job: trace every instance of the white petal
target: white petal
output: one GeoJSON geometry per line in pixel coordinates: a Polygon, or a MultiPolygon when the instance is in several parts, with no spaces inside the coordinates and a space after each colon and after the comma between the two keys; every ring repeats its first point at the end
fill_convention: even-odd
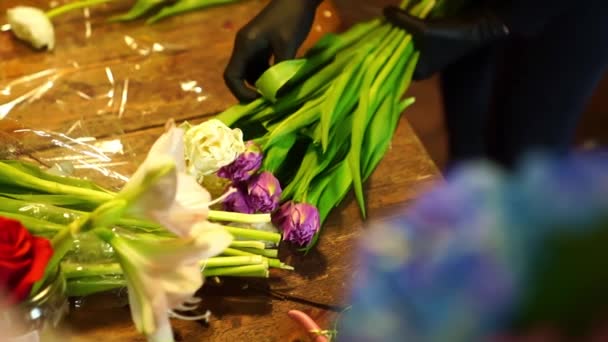
{"type": "Polygon", "coordinates": [[[28,42],[34,47],[39,49],[45,47],[49,50],[53,50],[55,43],[55,38],[53,25],[50,20],[42,10],[34,7],[20,6],[7,10],[7,19],[14,34],[20,39],[28,42]]]}
{"type": "Polygon", "coordinates": [[[211,202],[211,197],[210,193],[195,180],[195,178],[185,173],[177,173],[177,187],[176,202],[182,206],[194,210],[208,210],[209,203],[211,202]]]}
{"type": "Polygon", "coordinates": [[[197,245],[201,245],[205,242],[208,246],[204,254],[199,255],[201,260],[203,260],[218,255],[228,248],[234,237],[229,233],[220,225],[206,221],[195,226],[192,232],[192,236],[194,236],[197,241],[197,245]]]}
{"type": "Polygon", "coordinates": [[[148,336],[148,341],[153,342],[170,342],[174,341],[173,336],[171,325],[169,320],[168,313],[164,318],[158,320],[158,327],[156,331],[152,334],[148,336]]]}
{"type": "Polygon", "coordinates": [[[184,141],[184,129],[175,127],[173,123],[169,123],[167,131],[157,139],[149,151],[145,162],[144,163],[151,159],[153,160],[159,156],[163,156],[167,155],[172,157],[176,164],[176,169],[180,172],[185,172],[184,141]]]}

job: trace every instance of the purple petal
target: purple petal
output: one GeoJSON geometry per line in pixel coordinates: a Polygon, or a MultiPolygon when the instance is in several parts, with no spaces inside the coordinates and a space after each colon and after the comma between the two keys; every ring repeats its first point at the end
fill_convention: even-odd
{"type": "Polygon", "coordinates": [[[320,220],[318,211],[314,206],[304,203],[295,204],[292,202],[286,202],[273,216],[273,222],[283,231],[283,239],[285,240],[301,246],[308,244],[312,239],[320,227],[320,220]]]}
{"type": "Polygon", "coordinates": [[[277,209],[281,196],[282,190],[278,180],[269,172],[264,172],[251,179],[248,187],[249,201],[256,212],[265,213],[270,213],[277,209]]]}
{"type": "Polygon", "coordinates": [[[242,213],[251,214],[255,213],[255,209],[251,205],[248,199],[248,195],[246,193],[243,189],[238,189],[237,191],[231,194],[224,200],[223,204],[224,210],[233,212],[237,212],[242,213]]]}
{"type": "Polygon", "coordinates": [[[232,163],[220,169],[216,174],[220,177],[232,180],[234,182],[241,182],[246,181],[254,174],[258,171],[262,164],[263,155],[259,146],[252,142],[248,142],[246,145],[246,150],[232,163]]]}

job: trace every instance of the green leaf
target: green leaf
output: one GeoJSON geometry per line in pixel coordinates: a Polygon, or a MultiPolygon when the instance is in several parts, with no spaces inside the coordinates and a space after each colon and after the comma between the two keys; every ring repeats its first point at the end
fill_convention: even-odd
{"type": "Polygon", "coordinates": [[[273,122],[265,126],[267,127],[276,126],[280,121],[290,116],[302,107],[305,103],[318,97],[324,94],[329,85],[330,84],[326,83],[313,90],[308,93],[304,94],[298,92],[292,91],[276,103],[269,106],[249,117],[247,122],[273,122]]]}
{"type": "Polygon", "coordinates": [[[290,134],[311,124],[319,118],[320,114],[320,106],[326,97],[323,94],[322,96],[306,103],[304,106],[284,120],[279,123],[274,127],[270,127],[269,138],[266,145],[272,145],[284,136],[290,134]]]}
{"type": "Polygon", "coordinates": [[[405,93],[406,91],[409,87],[411,83],[414,71],[418,61],[419,57],[419,52],[414,52],[409,60],[405,70],[403,74],[402,84],[399,87],[398,93],[397,93],[399,96],[405,93]]]}
{"type": "Polygon", "coordinates": [[[163,7],[158,13],[147,20],[147,23],[153,23],[159,21],[168,17],[187,12],[204,8],[218,5],[234,3],[239,0],[178,0],[175,4],[171,6],[163,7]]]}
{"type": "Polygon", "coordinates": [[[307,79],[312,75],[321,67],[334,60],[338,54],[354,54],[356,50],[360,46],[359,42],[363,41],[367,41],[371,38],[377,36],[379,32],[385,31],[387,25],[381,25],[383,21],[377,19],[366,22],[360,23],[351,27],[349,30],[336,36],[330,36],[326,39],[322,39],[310,50],[305,55],[307,62],[293,78],[292,81],[297,82],[303,79],[307,79]]]}
{"type": "Polygon", "coordinates": [[[319,199],[322,193],[327,186],[331,179],[329,175],[330,172],[325,172],[314,179],[307,194],[306,200],[303,202],[313,205],[318,208],[319,199]]]}
{"type": "Polygon", "coordinates": [[[278,63],[270,68],[262,74],[255,84],[258,91],[263,97],[273,103],[277,102],[277,96],[279,92],[283,87],[303,66],[307,61],[303,59],[295,59],[278,63]]]}
{"type": "MultiPolygon", "coordinates": [[[[318,208],[320,216],[320,222],[322,227],[330,212],[339,204],[349,191],[352,184],[352,177],[350,177],[350,170],[348,162],[345,160],[337,165],[313,183],[307,198],[307,203],[314,205],[318,208]]],[[[317,243],[321,230],[321,228],[313,237],[312,241],[301,251],[308,252],[317,243]]]]}
{"type": "Polygon", "coordinates": [[[395,89],[398,85],[399,78],[404,77],[403,72],[413,52],[413,44],[411,44],[411,36],[406,34],[405,32],[398,32],[397,38],[400,42],[398,46],[375,79],[370,90],[372,99],[373,99],[371,107],[372,112],[375,112],[379,106],[382,99],[395,89]]]}
{"type": "Polygon", "coordinates": [[[273,174],[277,172],[282,163],[286,158],[296,141],[296,133],[292,134],[288,134],[284,136],[274,144],[270,146],[266,145],[267,147],[262,166],[263,170],[273,173],[273,174]]]}
{"type": "Polygon", "coordinates": [[[371,92],[377,94],[376,101],[380,101],[377,110],[375,107],[371,109],[374,113],[371,118],[365,135],[365,139],[362,146],[362,160],[361,167],[364,175],[363,179],[366,180],[373,169],[370,164],[377,165],[382,158],[392,138],[401,111],[397,109],[402,88],[400,87],[402,78],[411,78],[411,73],[408,74],[407,69],[409,58],[412,52],[412,46],[409,42],[409,39],[405,39],[395,53],[404,56],[395,61],[394,57],[387,63],[387,67],[379,74],[373,86],[371,92]],[[390,73],[386,73],[387,70],[392,70],[390,73]]]}
{"type": "Polygon", "coordinates": [[[356,198],[360,207],[362,216],[365,218],[366,214],[362,183],[361,168],[361,150],[366,129],[371,116],[374,113],[373,106],[374,101],[377,101],[374,83],[378,74],[383,75],[383,68],[388,68],[387,61],[391,61],[391,56],[398,58],[402,57],[395,54],[396,49],[400,43],[398,39],[403,33],[401,30],[395,29],[390,32],[388,39],[383,42],[374,55],[374,62],[366,72],[361,90],[361,95],[359,104],[354,114],[351,139],[351,148],[348,159],[351,171],[356,198]]]}
{"type": "Polygon", "coordinates": [[[320,215],[320,219],[323,224],[332,209],[336,207],[347,194],[353,182],[352,173],[349,163],[345,160],[337,165],[328,175],[329,180],[320,197],[317,206],[320,215]]]}
{"type": "Polygon", "coordinates": [[[327,100],[322,104],[320,121],[321,123],[321,142],[324,153],[326,151],[329,143],[330,128],[334,126],[334,123],[339,122],[346,114],[352,110],[358,101],[357,95],[360,90],[361,82],[363,78],[363,73],[361,69],[365,69],[365,65],[369,64],[370,59],[368,57],[372,47],[371,43],[366,45],[353,61],[336,80],[328,90],[327,100]]]}
{"type": "Polygon", "coordinates": [[[247,104],[241,104],[233,106],[221,113],[216,116],[215,118],[221,121],[228,126],[231,126],[238,121],[249,116],[251,116],[263,109],[268,108],[268,103],[264,98],[259,98],[247,104]]]}
{"type": "MultiPolygon", "coordinates": [[[[321,174],[327,169],[336,164],[344,160],[348,153],[348,149],[350,145],[350,131],[346,129],[337,129],[330,142],[331,148],[324,153],[320,152],[318,146],[312,145],[316,153],[316,162],[314,166],[307,169],[305,169],[304,176],[297,182],[299,183],[294,198],[303,201],[307,198],[314,178],[321,174]]],[[[352,127],[352,115],[344,119],[341,123],[346,127],[352,127]]]]}
{"type": "Polygon", "coordinates": [[[309,144],[308,148],[301,162],[297,172],[292,181],[283,189],[282,196],[282,200],[287,200],[293,198],[294,200],[299,202],[302,201],[305,196],[298,198],[294,196],[298,188],[303,184],[304,184],[308,174],[314,171],[317,166],[319,162],[319,158],[317,150],[313,144],[309,144]]]}
{"type": "Polygon", "coordinates": [[[382,159],[388,148],[398,124],[401,113],[408,107],[415,102],[414,98],[409,98],[399,101],[401,95],[409,86],[418,58],[418,53],[415,53],[408,62],[405,68],[402,84],[398,86],[397,91],[389,97],[386,98],[378,112],[374,117],[366,135],[367,143],[365,144],[371,148],[364,168],[364,179],[367,179],[382,159]],[[395,108],[391,108],[387,101],[393,101],[395,108]],[[383,122],[390,122],[386,129],[383,124],[383,122]],[[390,108],[382,108],[385,106],[390,108]]]}
{"type": "Polygon", "coordinates": [[[109,21],[128,21],[140,18],[149,12],[153,9],[159,6],[164,3],[168,3],[168,0],[138,0],[131,8],[129,11],[123,14],[112,17],[109,21]]]}

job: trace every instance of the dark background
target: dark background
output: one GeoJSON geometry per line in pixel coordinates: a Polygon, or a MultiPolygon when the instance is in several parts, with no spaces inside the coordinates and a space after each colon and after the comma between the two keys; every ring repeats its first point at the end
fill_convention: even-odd
{"type": "MultiPolygon", "coordinates": [[[[447,158],[446,137],[441,100],[441,94],[438,87],[438,79],[436,77],[430,80],[413,84],[409,92],[416,97],[416,105],[409,108],[406,114],[411,124],[433,159],[440,168],[444,168],[447,158]]],[[[608,75],[605,75],[595,92],[586,109],[581,119],[575,143],[577,147],[592,147],[608,145],[608,75]]],[[[383,7],[390,4],[398,4],[400,0],[334,0],[341,17],[346,25],[380,15],[383,7]]]]}

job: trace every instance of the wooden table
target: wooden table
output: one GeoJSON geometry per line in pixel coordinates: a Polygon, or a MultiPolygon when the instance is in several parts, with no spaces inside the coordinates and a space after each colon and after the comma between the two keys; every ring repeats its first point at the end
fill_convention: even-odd
{"type": "MultiPolygon", "coordinates": [[[[0,152],[2,158],[29,156],[47,165],[67,161],[75,165],[77,174],[103,180],[107,186],[119,186],[141,161],[150,145],[160,134],[167,119],[198,121],[204,120],[235,103],[222,81],[222,74],[231,50],[235,31],[264,6],[265,1],[249,1],[176,17],[151,26],[139,22],[109,23],[105,19],[130,7],[131,1],[121,1],[114,5],[106,5],[65,15],[55,20],[57,41],[53,53],[35,52],[13,38],[10,32],[0,33],[0,152]]],[[[330,324],[347,299],[349,284],[357,270],[354,258],[363,227],[355,201],[349,196],[329,219],[317,249],[305,256],[286,250],[280,252],[286,262],[297,267],[295,272],[274,272],[269,280],[226,280],[222,286],[208,285],[202,291],[204,301],[201,309],[211,309],[213,316],[209,326],[196,322],[173,321],[178,340],[197,341],[207,338],[214,341],[289,341],[305,335],[285,314],[290,308],[306,311],[325,328],[331,328],[330,324]],[[269,289],[282,292],[287,299],[268,295],[269,289]]],[[[384,218],[417,196],[420,189],[439,179],[440,175],[406,120],[402,118],[391,150],[366,186],[370,219],[384,218]]],[[[72,310],[66,325],[73,340],[145,340],[134,330],[127,307],[108,305],[105,297],[93,297],[78,304],[84,307],[72,310]]],[[[330,1],[319,12],[307,47],[326,32],[337,30],[340,23],[330,1]]],[[[47,1],[2,0],[0,13],[17,4],[47,5],[47,1]]]]}

